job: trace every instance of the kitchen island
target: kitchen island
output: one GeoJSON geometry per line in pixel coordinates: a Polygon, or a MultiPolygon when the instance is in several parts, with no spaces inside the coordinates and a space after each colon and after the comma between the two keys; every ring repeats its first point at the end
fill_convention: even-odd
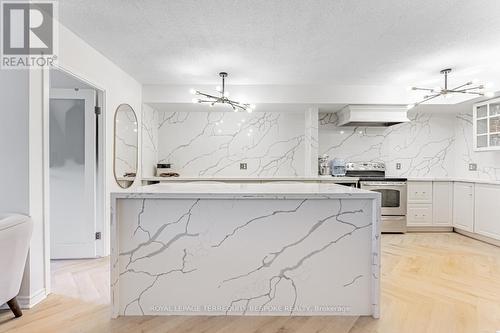
{"type": "Polygon", "coordinates": [[[125,192],[112,193],[111,250],[111,273],[113,317],[124,315],[369,315],[379,318],[380,231],[380,198],[378,193],[332,184],[311,184],[305,183],[283,184],[238,184],[186,183],[182,184],[160,184],[141,187],[125,192]]]}

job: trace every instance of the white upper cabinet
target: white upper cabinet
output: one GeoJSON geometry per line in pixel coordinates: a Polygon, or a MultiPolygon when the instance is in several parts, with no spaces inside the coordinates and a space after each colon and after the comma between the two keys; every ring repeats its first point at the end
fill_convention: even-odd
{"type": "Polygon", "coordinates": [[[500,98],[496,98],[482,103],[475,104],[473,108],[473,124],[474,146],[474,150],[478,151],[491,150],[500,150],[500,98]]]}
{"type": "Polygon", "coordinates": [[[500,186],[487,184],[476,184],[475,189],[475,217],[474,232],[478,234],[500,240],[500,186]]]}
{"type": "Polygon", "coordinates": [[[474,230],[474,183],[455,182],[453,192],[453,226],[456,228],[471,232],[475,231],[474,230]]]}

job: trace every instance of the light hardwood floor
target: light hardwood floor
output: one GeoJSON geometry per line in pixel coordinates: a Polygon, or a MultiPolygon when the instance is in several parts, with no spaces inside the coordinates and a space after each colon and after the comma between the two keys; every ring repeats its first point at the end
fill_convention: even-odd
{"type": "Polygon", "coordinates": [[[375,320],[369,317],[186,317],[177,316],[124,317],[114,320],[110,320],[109,296],[108,259],[56,262],[53,266],[53,294],[33,309],[24,311],[24,316],[18,319],[11,319],[12,315],[6,311],[0,312],[0,332],[51,332],[203,332],[212,333],[283,332],[396,333],[416,332],[435,333],[493,333],[500,329],[500,248],[453,233],[430,234],[382,235],[382,307],[381,319],[375,320]]]}

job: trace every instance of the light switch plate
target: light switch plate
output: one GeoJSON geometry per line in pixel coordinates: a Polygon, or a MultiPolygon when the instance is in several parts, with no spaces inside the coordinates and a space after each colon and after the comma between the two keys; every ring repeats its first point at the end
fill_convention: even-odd
{"type": "Polygon", "coordinates": [[[396,169],[399,170],[401,169],[401,163],[396,163],[396,169]]]}
{"type": "Polygon", "coordinates": [[[240,163],[240,170],[247,170],[247,163],[240,163]]]}
{"type": "Polygon", "coordinates": [[[469,163],[469,171],[477,171],[477,164],[475,163],[469,163]]]}

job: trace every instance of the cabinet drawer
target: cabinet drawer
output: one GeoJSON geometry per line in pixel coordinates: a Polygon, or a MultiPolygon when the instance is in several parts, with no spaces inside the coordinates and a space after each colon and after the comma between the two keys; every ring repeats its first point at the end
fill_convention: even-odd
{"type": "Polygon", "coordinates": [[[432,203],[432,182],[408,182],[408,202],[419,203],[432,203]]]}
{"type": "Polygon", "coordinates": [[[408,226],[432,226],[432,221],[433,211],[432,204],[409,204],[408,207],[407,218],[407,222],[408,226]]]}

